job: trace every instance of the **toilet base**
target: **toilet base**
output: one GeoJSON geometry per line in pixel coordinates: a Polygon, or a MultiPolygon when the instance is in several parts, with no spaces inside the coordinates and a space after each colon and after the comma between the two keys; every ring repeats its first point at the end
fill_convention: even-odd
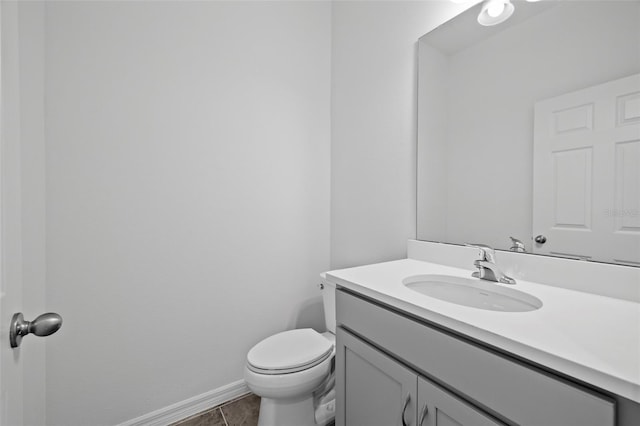
{"type": "Polygon", "coordinates": [[[316,426],[314,415],[313,395],[309,394],[307,398],[291,399],[279,399],[261,398],[258,426],[316,426]]]}

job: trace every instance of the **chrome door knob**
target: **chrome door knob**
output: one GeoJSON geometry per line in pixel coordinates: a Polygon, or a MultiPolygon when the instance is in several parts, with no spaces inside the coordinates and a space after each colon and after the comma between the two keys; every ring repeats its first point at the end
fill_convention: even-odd
{"type": "Polygon", "coordinates": [[[52,334],[59,330],[62,325],[62,317],[56,313],[46,313],[39,316],[31,322],[25,321],[22,313],[17,313],[13,315],[10,327],[10,344],[13,349],[21,345],[22,336],[23,337],[29,334],[44,337],[52,334]]]}
{"type": "Polygon", "coordinates": [[[547,240],[545,236],[543,235],[539,235],[535,237],[534,241],[539,244],[544,244],[547,240]]]}

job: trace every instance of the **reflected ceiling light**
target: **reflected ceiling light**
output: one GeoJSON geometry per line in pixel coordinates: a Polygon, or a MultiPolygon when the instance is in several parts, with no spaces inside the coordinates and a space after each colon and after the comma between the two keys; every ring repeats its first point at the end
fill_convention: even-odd
{"type": "Polygon", "coordinates": [[[477,19],[480,24],[484,26],[489,26],[496,25],[505,21],[513,14],[515,8],[514,7],[510,0],[485,0],[480,13],[477,19]]]}

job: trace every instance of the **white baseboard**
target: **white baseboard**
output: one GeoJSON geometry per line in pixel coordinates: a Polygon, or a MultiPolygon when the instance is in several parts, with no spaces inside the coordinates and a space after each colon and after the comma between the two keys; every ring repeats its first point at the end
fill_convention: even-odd
{"type": "Polygon", "coordinates": [[[160,409],[120,424],[117,426],[166,426],[224,403],[250,392],[244,380],[240,380],[221,387],[160,409]]]}

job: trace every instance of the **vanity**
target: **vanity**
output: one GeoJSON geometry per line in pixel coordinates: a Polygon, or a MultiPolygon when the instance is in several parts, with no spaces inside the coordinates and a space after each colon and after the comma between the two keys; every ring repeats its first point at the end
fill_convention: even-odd
{"type": "Polygon", "coordinates": [[[632,286],[640,277],[639,269],[503,252],[498,252],[497,258],[517,280],[516,285],[507,287],[530,297],[523,299],[525,304],[532,303],[531,309],[517,309],[508,305],[491,308],[461,304],[423,293],[412,284],[428,281],[429,277],[477,280],[482,286],[495,286],[499,293],[505,285],[471,278],[476,250],[465,247],[410,240],[408,259],[328,272],[327,279],[337,284],[336,307],[337,328],[336,371],[336,426],[415,425],[427,426],[444,425],[634,426],[640,423],[640,307],[632,286]],[[628,279],[630,293],[621,298],[531,281],[545,279],[545,271],[564,270],[564,278],[583,273],[585,267],[594,279],[615,269],[613,278],[628,279]],[[538,271],[527,275],[528,261],[538,265],[538,271]]]}

